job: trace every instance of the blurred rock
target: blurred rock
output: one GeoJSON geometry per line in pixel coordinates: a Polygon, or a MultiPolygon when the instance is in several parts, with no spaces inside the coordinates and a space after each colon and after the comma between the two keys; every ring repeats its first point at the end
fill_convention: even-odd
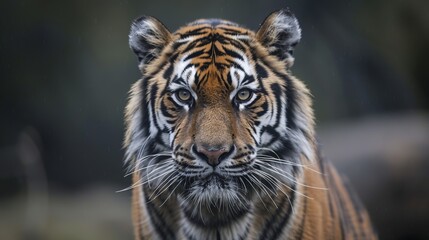
{"type": "Polygon", "coordinates": [[[332,125],[320,128],[319,132],[324,154],[326,158],[332,161],[343,175],[347,176],[368,209],[381,239],[429,239],[429,234],[427,230],[427,224],[429,213],[429,189],[427,185],[429,181],[429,114],[412,113],[405,115],[393,115],[368,118],[357,121],[332,125]]]}

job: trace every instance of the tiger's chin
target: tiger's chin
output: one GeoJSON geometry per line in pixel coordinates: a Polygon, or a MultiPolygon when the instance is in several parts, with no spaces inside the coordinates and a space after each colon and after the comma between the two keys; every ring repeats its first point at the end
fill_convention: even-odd
{"type": "Polygon", "coordinates": [[[250,205],[252,193],[238,184],[237,179],[224,177],[216,174],[213,174],[204,178],[196,179],[188,183],[178,195],[181,208],[185,217],[192,223],[198,226],[208,228],[215,228],[225,226],[243,217],[250,211],[251,205],[250,205]]]}

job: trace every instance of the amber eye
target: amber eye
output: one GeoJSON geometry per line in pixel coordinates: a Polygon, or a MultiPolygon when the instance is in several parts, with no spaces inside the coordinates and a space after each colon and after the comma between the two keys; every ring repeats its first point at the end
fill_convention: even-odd
{"type": "Polygon", "coordinates": [[[249,100],[252,96],[252,92],[248,89],[243,89],[239,91],[236,95],[236,99],[240,102],[244,102],[249,100]]]}
{"type": "Polygon", "coordinates": [[[176,95],[179,100],[183,102],[189,102],[191,99],[191,93],[187,90],[183,89],[176,91],[176,95]]]}

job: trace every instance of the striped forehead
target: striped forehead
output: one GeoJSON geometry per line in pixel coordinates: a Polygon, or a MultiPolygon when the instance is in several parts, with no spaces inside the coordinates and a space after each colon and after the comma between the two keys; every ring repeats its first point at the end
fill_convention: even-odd
{"type": "Polygon", "coordinates": [[[226,85],[235,88],[245,84],[249,77],[255,76],[255,72],[247,57],[243,55],[242,59],[234,59],[234,63],[227,66],[216,66],[216,64],[211,64],[203,65],[195,63],[195,59],[190,59],[186,56],[182,57],[175,65],[174,70],[174,77],[171,83],[172,84],[177,86],[172,88],[187,87],[192,88],[198,86],[207,85],[203,83],[213,83],[213,81],[224,82],[217,84],[208,84],[211,85],[226,85]]]}
{"type": "MultiPolygon", "coordinates": [[[[254,76],[254,70],[249,59],[249,41],[254,36],[253,32],[235,25],[227,25],[217,21],[211,20],[209,21],[214,22],[218,25],[208,24],[200,24],[184,27],[175,33],[176,37],[175,41],[176,45],[179,45],[178,50],[182,53],[175,62],[174,71],[175,79],[179,79],[185,85],[192,86],[197,82],[207,78],[211,73],[211,76],[217,76],[218,80],[224,81],[229,80],[228,84],[236,88],[239,84],[240,78],[244,78],[245,75],[254,76]],[[227,74],[232,75],[229,79],[227,74]]],[[[200,22],[204,23],[209,20],[198,20],[194,23],[200,22]]]]}

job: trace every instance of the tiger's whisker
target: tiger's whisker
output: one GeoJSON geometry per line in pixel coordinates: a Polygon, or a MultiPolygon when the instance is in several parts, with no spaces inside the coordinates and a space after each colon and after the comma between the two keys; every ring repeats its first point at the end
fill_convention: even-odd
{"type": "Polygon", "coordinates": [[[321,187],[311,186],[306,184],[300,183],[301,182],[295,180],[293,175],[292,175],[283,169],[276,167],[272,165],[261,162],[259,162],[260,166],[265,167],[265,168],[278,174],[295,183],[302,186],[314,189],[321,190],[328,190],[327,188],[321,187]]]}
{"type": "Polygon", "coordinates": [[[150,186],[148,187],[151,188],[151,182],[155,181],[154,180],[164,176],[168,174],[172,171],[174,171],[174,167],[172,166],[167,166],[169,167],[164,167],[166,168],[161,170],[163,170],[163,172],[152,178],[149,177],[151,176],[147,176],[146,175],[147,179],[144,183],[145,185],[146,183],[150,186]]]}
{"type": "Polygon", "coordinates": [[[171,159],[169,159],[159,163],[153,164],[143,167],[136,169],[133,171],[128,173],[123,177],[126,177],[133,174],[141,171],[151,167],[160,167],[164,165],[170,164],[174,161],[171,159]]]}
{"type": "Polygon", "coordinates": [[[257,158],[265,161],[274,162],[274,163],[287,165],[301,167],[305,168],[319,174],[323,174],[322,173],[310,167],[312,164],[301,164],[295,163],[291,161],[283,159],[278,158],[274,158],[268,155],[258,155],[258,157],[257,158]]]}
{"type": "Polygon", "coordinates": [[[170,193],[165,200],[159,207],[161,208],[170,198],[177,188],[181,183],[181,181],[177,182],[177,183],[173,190],[172,189],[170,193]]]}
{"type": "Polygon", "coordinates": [[[159,197],[161,195],[167,190],[176,182],[177,178],[175,175],[173,178],[167,179],[155,189],[151,195],[152,196],[149,196],[150,201],[152,201],[159,197]]]}
{"type": "MultiPolygon", "coordinates": [[[[292,191],[294,191],[296,193],[309,199],[314,199],[310,197],[309,197],[295,189],[292,188],[292,187],[276,178],[280,184],[284,186],[292,191]]],[[[271,171],[271,172],[279,174],[281,176],[286,178],[291,181],[291,182],[296,184],[297,183],[293,180],[292,180],[286,176],[283,175],[277,171],[276,171],[272,169],[267,168],[269,167],[265,167],[266,169],[271,171]]],[[[270,174],[273,178],[275,178],[274,176],[270,174]]],[[[263,170],[258,170],[261,171],[263,170]]],[[[262,167],[264,167],[263,165],[262,167]]]]}
{"type": "Polygon", "coordinates": [[[262,198],[256,189],[253,185],[252,183],[248,178],[244,178],[244,180],[246,180],[254,190],[260,200],[266,209],[267,211],[268,209],[268,208],[265,203],[262,199],[262,198]]]}
{"type": "MultiPolygon", "coordinates": [[[[263,190],[273,203],[276,208],[278,208],[277,204],[275,202],[271,196],[271,194],[267,191],[265,186],[262,185],[264,184],[261,184],[254,176],[250,175],[248,176],[253,179],[255,183],[259,183],[257,186],[259,185],[262,190],[263,190]]],[[[272,189],[271,191],[274,195],[276,193],[272,192],[272,189]]]]}
{"type": "Polygon", "coordinates": [[[283,193],[286,197],[287,198],[289,203],[291,206],[292,211],[294,214],[294,209],[292,203],[288,194],[283,191],[283,189],[277,184],[281,184],[282,183],[273,176],[261,170],[257,169],[254,170],[256,170],[255,173],[258,174],[265,179],[271,179],[271,181],[275,181],[277,186],[277,189],[283,193]]]}

